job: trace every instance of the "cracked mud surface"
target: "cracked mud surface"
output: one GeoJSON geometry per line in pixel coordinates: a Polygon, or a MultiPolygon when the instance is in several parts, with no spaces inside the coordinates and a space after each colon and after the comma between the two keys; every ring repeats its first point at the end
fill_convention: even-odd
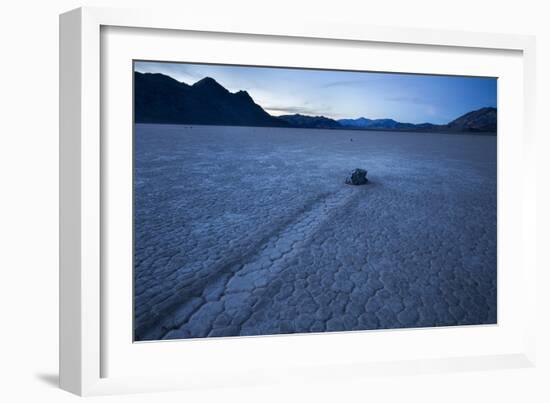
{"type": "Polygon", "coordinates": [[[144,340],[377,329],[496,323],[496,137],[490,136],[253,128],[159,125],[136,125],[135,148],[135,258],[135,340],[144,340]],[[369,170],[370,185],[356,187],[343,184],[347,172],[358,167],[369,170]]]}

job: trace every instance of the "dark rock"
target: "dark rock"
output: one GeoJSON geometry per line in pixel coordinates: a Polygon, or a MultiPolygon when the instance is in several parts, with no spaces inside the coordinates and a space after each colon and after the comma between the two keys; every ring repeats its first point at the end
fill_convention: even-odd
{"type": "Polygon", "coordinates": [[[368,183],[367,175],[367,171],[363,169],[358,168],[353,171],[350,174],[346,179],[345,182],[346,184],[355,185],[363,185],[368,183]]]}

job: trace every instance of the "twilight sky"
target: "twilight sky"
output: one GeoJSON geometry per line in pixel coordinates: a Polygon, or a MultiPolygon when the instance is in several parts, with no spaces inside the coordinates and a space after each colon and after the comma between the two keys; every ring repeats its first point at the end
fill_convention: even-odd
{"type": "Polygon", "coordinates": [[[380,118],[391,118],[401,122],[418,123],[428,122],[438,124],[444,124],[467,112],[487,106],[497,107],[497,80],[493,78],[484,78],[403,74],[314,70],[178,63],[152,62],[135,62],[135,71],[165,74],[190,85],[207,76],[212,77],[231,92],[246,90],[256,102],[272,115],[292,114],[321,115],[335,119],[364,117],[373,119],[380,118]]]}

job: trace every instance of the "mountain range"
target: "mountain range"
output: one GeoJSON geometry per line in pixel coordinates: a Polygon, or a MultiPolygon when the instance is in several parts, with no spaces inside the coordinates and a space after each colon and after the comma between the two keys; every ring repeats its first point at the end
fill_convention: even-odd
{"type": "Polygon", "coordinates": [[[465,132],[473,132],[496,133],[497,129],[497,109],[493,107],[485,107],[483,108],[469,112],[446,124],[440,125],[429,123],[425,123],[415,124],[398,122],[392,119],[369,119],[365,118],[351,119],[341,119],[337,121],[342,125],[347,128],[380,130],[425,131],[433,131],[454,132],[458,133],[465,132]]]}
{"type": "Polygon", "coordinates": [[[398,122],[392,119],[370,119],[364,118],[335,120],[324,116],[309,116],[300,114],[276,116],[272,116],[256,103],[246,91],[230,92],[211,77],[206,77],[192,85],[181,82],[161,73],[146,73],[134,72],[134,113],[135,123],[186,124],[304,128],[407,131],[466,133],[478,132],[497,133],[497,108],[487,107],[469,112],[444,125],[425,123],[418,124],[398,122]]]}
{"type": "Polygon", "coordinates": [[[157,123],[219,125],[262,126],[288,127],[286,123],[269,114],[256,104],[246,91],[230,92],[210,77],[206,77],[192,85],[188,85],[163,74],[144,74],[136,72],[134,78],[134,85],[135,119],[136,123],[157,123]]]}

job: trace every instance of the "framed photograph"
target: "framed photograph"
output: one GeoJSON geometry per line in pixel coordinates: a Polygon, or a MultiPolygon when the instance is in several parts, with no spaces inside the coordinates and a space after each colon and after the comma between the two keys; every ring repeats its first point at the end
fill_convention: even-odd
{"type": "Polygon", "coordinates": [[[533,366],[534,360],[534,291],[536,282],[533,247],[524,237],[534,229],[532,139],[534,76],[534,39],[526,36],[309,24],[294,27],[250,22],[212,22],[155,12],[84,8],[61,15],[60,226],[60,380],[62,388],[83,395],[253,384],[301,378],[332,380],[352,373],[358,376],[533,366]]]}

